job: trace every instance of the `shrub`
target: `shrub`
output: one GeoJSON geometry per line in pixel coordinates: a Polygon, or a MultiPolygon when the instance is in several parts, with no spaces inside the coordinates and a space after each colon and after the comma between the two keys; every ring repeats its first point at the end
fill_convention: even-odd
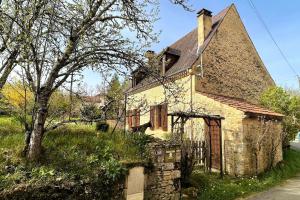
{"type": "Polygon", "coordinates": [[[204,173],[202,169],[198,169],[194,170],[190,180],[190,184],[198,190],[198,194],[197,198],[200,199],[228,200],[232,200],[250,195],[251,193],[263,191],[281,183],[285,180],[297,175],[300,171],[300,152],[290,149],[284,151],[284,160],[280,163],[273,169],[257,177],[245,178],[236,178],[228,176],[225,176],[221,179],[219,174],[213,173],[212,174],[204,173]]]}
{"type": "Polygon", "coordinates": [[[271,88],[263,93],[260,100],[262,105],[276,112],[277,112],[281,113],[285,115],[283,122],[283,129],[285,138],[284,139],[284,146],[287,146],[289,142],[288,141],[294,140],[296,135],[300,130],[300,96],[298,95],[289,94],[288,91],[287,91],[280,87],[273,87],[275,88],[271,88]]]}
{"type": "Polygon", "coordinates": [[[97,122],[96,125],[96,130],[99,131],[103,132],[107,132],[109,128],[109,124],[108,124],[105,122],[97,122]]]}
{"type": "Polygon", "coordinates": [[[146,145],[151,142],[151,135],[148,135],[144,133],[132,133],[128,134],[128,136],[129,138],[133,144],[133,146],[135,146],[137,147],[141,157],[145,157],[147,153],[146,149],[146,145]]]}

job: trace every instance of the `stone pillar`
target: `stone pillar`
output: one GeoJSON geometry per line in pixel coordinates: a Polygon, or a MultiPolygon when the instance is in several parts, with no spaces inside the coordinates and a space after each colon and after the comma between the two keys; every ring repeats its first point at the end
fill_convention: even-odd
{"type": "Polygon", "coordinates": [[[148,200],[176,200],[180,198],[180,189],[181,191],[180,179],[181,175],[180,168],[181,152],[180,145],[176,144],[171,144],[166,141],[157,140],[149,145],[151,161],[153,166],[149,170],[146,174],[145,199],[148,200]]]}

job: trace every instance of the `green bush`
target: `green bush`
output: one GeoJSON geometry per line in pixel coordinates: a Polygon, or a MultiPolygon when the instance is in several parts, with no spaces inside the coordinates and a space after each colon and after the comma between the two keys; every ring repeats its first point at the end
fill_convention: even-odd
{"type": "Polygon", "coordinates": [[[103,132],[107,132],[109,128],[109,124],[105,122],[97,122],[96,125],[96,130],[99,131],[103,132]]]}
{"type": "Polygon", "coordinates": [[[300,172],[300,152],[293,150],[289,149],[284,152],[284,158],[283,162],[279,163],[275,168],[263,174],[258,177],[246,178],[236,178],[228,176],[224,176],[222,180],[219,174],[209,174],[205,173],[201,170],[195,170],[192,175],[190,182],[192,186],[198,189],[198,199],[217,200],[233,200],[237,198],[247,196],[252,193],[262,191],[279,184],[283,181],[294,176],[300,172]]]}
{"type": "Polygon", "coordinates": [[[300,130],[300,96],[296,94],[291,94],[287,91],[280,87],[275,87],[269,89],[263,93],[260,100],[262,105],[265,107],[277,112],[284,114],[285,116],[282,124],[285,138],[284,139],[284,146],[288,146],[289,142],[290,141],[294,140],[296,136],[300,130]]]}
{"type": "Polygon", "coordinates": [[[128,134],[129,141],[130,139],[133,144],[132,145],[137,147],[138,151],[139,153],[140,151],[140,156],[143,157],[147,156],[148,151],[147,153],[146,148],[147,144],[151,142],[151,136],[143,133],[130,133],[131,134],[128,134]]]}

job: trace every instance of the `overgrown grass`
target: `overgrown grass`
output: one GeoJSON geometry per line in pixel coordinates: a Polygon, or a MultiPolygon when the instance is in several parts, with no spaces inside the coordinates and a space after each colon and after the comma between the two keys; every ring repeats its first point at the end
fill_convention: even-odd
{"type": "Polygon", "coordinates": [[[300,172],[300,152],[290,149],[284,152],[284,161],[272,170],[256,178],[234,178],[226,176],[222,179],[220,178],[219,174],[205,174],[200,170],[195,170],[193,174],[191,179],[191,183],[198,191],[197,199],[214,200],[232,200],[240,197],[244,197],[249,195],[253,193],[262,191],[279,184],[283,181],[294,176],[300,172]]]}
{"type": "Polygon", "coordinates": [[[46,184],[51,182],[76,181],[92,179],[102,173],[104,178],[110,179],[114,179],[125,171],[119,161],[134,162],[138,162],[142,161],[144,155],[141,154],[145,138],[137,136],[133,137],[124,135],[123,131],[117,131],[113,134],[100,132],[96,131],[94,125],[71,125],[59,128],[46,134],[43,141],[43,154],[41,160],[37,163],[31,163],[21,156],[24,145],[24,135],[20,124],[12,118],[0,117],[0,191],[21,185],[28,184],[33,185],[46,184]]]}

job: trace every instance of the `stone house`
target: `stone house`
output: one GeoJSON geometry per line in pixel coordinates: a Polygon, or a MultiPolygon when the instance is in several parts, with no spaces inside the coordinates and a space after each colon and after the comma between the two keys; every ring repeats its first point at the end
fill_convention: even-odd
{"type": "Polygon", "coordinates": [[[96,94],[98,95],[90,96],[83,96],[82,98],[84,106],[85,105],[93,105],[99,108],[103,107],[104,106],[106,102],[105,103],[106,99],[106,95],[104,94],[96,94]]]}
{"type": "MultiPolygon", "coordinates": [[[[196,141],[209,141],[206,144],[210,150],[210,159],[211,167],[216,170],[221,170],[228,174],[235,175],[252,175],[262,172],[282,160],[282,153],[281,140],[282,130],[281,123],[283,115],[271,111],[259,106],[259,97],[266,89],[276,85],[263,63],[242,22],[235,5],[231,5],[216,15],[204,8],[197,14],[198,27],[161,52],[162,57],[159,71],[164,81],[155,80],[137,70],[133,72],[132,88],[127,91],[127,102],[126,106],[127,114],[126,125],[127,129],[151,122],[151,127],[147,129],[146,133],[163,139],[170,138],[174,132],[174,118],[169,115],[176,112],[193,113],[210,116],[218,116],[224,118],[217,123],[208,124],[202,118],[189,118],[184,125],[184,137],[196,141]],[[179,88],[177,92],[166,89],[165,84],[172,84],[179,88]]],[[[149,51],[148,54],[155,56],[154,52],[149,51]]]]}

